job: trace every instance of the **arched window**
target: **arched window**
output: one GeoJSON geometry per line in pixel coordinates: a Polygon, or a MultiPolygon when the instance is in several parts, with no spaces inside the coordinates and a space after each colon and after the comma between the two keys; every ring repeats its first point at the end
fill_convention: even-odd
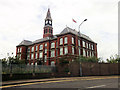
{"type": "Polygon", "coordinates": [[[52,33],[52,28],[51,30],[51,35],[52,33]]]}
{"type": "Polygon", "coordinates": [[[55,62],[53,60],[51,63],[51,66],[55,66],[55,62]]]}
{"type": "Polygon", "coordinates": [[[51,29],[49,29],[49,33],[51,33],[51,29]]]}

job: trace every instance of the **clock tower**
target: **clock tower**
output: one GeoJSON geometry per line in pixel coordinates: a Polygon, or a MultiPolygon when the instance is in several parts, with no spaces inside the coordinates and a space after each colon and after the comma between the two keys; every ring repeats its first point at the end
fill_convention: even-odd
{"type": "Polygon", "coordinates": [[[43,34],[43,39],[45,37],[49,37],[53,36],[53,31],[52,24],[52,20],[50,12],[50,9],[48,9],[47,14],[45,20],[45,22],[43,34]]]}

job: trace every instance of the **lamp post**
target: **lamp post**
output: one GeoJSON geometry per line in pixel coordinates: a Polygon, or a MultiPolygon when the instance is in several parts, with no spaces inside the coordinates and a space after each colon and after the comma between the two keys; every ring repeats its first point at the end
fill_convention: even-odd
{"type": "MultiPolygon", "coordinates": [[[[87,19],[83,19],[85,20],[81,22],[78,28],[79,32],[79,36],[80,34],[80,27],[83,23],[83,22],[87,21],[87,19]]],[[[82,76],[82,70],[81,63],[81,59],[79,57],[80,61],[80,76],[82,76]]]]}
{"type": "Polygon", "coordinates": [[[87,19],[83,19],[85,20],[81,22],[78,28],[79,32],[80,35],[80,27],[83,23],[83,22],[87,21],[87,19]]]}

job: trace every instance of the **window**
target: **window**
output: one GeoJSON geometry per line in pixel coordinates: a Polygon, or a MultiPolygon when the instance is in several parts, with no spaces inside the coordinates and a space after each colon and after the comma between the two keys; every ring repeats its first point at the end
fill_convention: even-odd
{"type": "Polygon", "coordinates": [[[45,28],[44,30],[44,35],[45,33],[45,28]]]}
{"type": "Polygon", "coordinates": [[[74,47],[72,47],[72,54],[74,54],[74,47]]]}
{"type": "Polygon", "coordinates": [[[30,46],[27,51],[28,52],[30,52],[30,46]]]}
{"type": "Polygon", "coordinates": [[[74,38],[72,36],[72,44],[74,44],[74,38]]]}
{"type": "Polygon", "coordinates": [[[47,49],[45,49],[45,53],[47,53],[47,49]]]}
{"type": "Polygon", "coordinates": [[[47,33],[47,29],[45,29],[45,33],[47,33]]]}
{"type": "Polygon", "coordinates": [[[89,56],[88,50],[87,52],[87,56],[89,56]]]}
{"type": "Polygon", "coordinates": [[[55,66],[55,62],[53,60],[51,63],[51,66],[55,66]]]}
{"type": "Polygon", "coordinates": [[[39,50],[42,50],[43,49],[43,45],[40,45],[39,50]]]}
{"type": "Polygon", "coordinates": [[[63,48],[61,46],[60,51],[60,55],[63,55],[63,48]]]}
{"type": "Polygon", "coordinates": [[[35,53],[35,59],[37,59],[37,53],[35,53]]]}
{"type": "Polygon", "coordinates": [[[39,54],[39,58],[42,58],[43,54],[43,52],[40,52],[39,54]]]}
{"type": "Polygon", "coordinates": [[[91,51],[90,53],[90,58],[91,56],[91,51]]]}
{"type": "Polygon", "coordinates": [[[87,49],[88,47],[88,43],[86,43],[87,49]]]}
{"type": "Polygon", "coordinates": [[[94,52],[92,52],[92,57],[94,57],[94,52]]]}
{"type": "Polygon", "coordinates": [[[85,47],[85,41],[82,41],[83,47],[85,47]]]}
{"type": "Polygon", "coordinates": [[[81,54],[80,48],[79,47],[79,57],[81,54]]]}
{"type": "Polygon", "coordinates": [[[64,50],[64,54],[67,54],[68,52],[68,47],[65,47],[64,50]]]}
{"type": "Polygon", "coordinates": [[[19,47],[18,49],[18,54],[19,52],[19,47]]]}
{"type": "Polygon", "coordinates": [[[63,43],[63,38],[61,38],[60,41],[60,45],[64,44],[63,43]]]}
{"type": "Polygon", "coordinates": [[[64,44],[67,44],[68,38],[66,36],[64,39],[64,44]]]}
{"type": "Polygon", "coordinates": [[[58,50],[56,48],[56,57],[58,54],[58,50]]]}
{"type": "Polygon", "coordinates": [[[37,66],[37,62],[35,62],[36,67],[37,66]]]}
{"type": "Polygon", "coordinates": [[[30,59],[30,54],[28,54],[27,57],[27,59],[30,59]]]}
{"type": "Polygon", "coordinates": [[[33,65],[33,63],[30,64],[33,65]]]}
{"type": "Polygon", "coordinates": [[[91,45],[89,43],[89,49],[91,49],[91,45]]]}
{"type": "Polygon", "coordinates": [[[18,49],[20,50],[21,53],[22,48],[18,49]]]}
{"type": "Polygon", "coordinates": [[[55,48],[55,43],[53,41],[51,44],[51,48],[55,48]]]}
{"type": "Polygon", "coordinates": [[[19,54],[17,54],[17,58],[19,59],[19,54]]]}
{"type": "Polygon", "coordinates": [[[30,65],[28,62],[27,65],[30,65]]]}
{"type": "Polygon", "coordinates": [[[74,54],[74,47],[72,47],[72,54],[74,54]]]}
{"type": "Polygon", "coordinates": [[[21,59],[21,53],[19,56],[19,59],[21,59]]]}
{"type": "Polygon", "coordinates": [[[36,45],[35,51],[39,50],[38,49],[38,46],[36,45]]]}
{"type": "Polygon", "coordinates": [[[58,42],[56,40],[56,47],[58,47],[58,42]]]}
{"type": "Polygon", "coordinates": [[[51,29],[49,29],[49,33],[51,33],[51,29]]]}
{"type": "Polygon", "coordinates": [[[80,46],[80,40],[78,40],[78,46],[80,46]]]}
{"type": "Polygon", "coordinates": [[[44,58],[44,62],[47,62],[47,55],[45,55],[44,58]]]}
{"type": "Polygon", "coordinates": [[[55,50],[52,50],[51,53],[51,57],[55,57],[55,50]]]}
{"type": "Polygon", "coordinates": [[[31,54],[31,59],[33,59],[34,58],[34,54],[32,52],[31,54]]]}
{"type": "Polygon", "coordinates": [[[91,49],[93,50],[93,45],[91,45],[91,49]]]}
{"type": "Polygon", "coordinates": [[[45,43],[45,47],[47,47],[47,43],[45,43]]]}
{"type": "Polygon", "coordinates": [[[52,31],[51,29],[51,33],[52,35],[52,31]]]}
{"type": "Polygon", "coordinates": [[[34,46],[33,46],[31,51],[34,52],[34,46]]]}
{"type": "Polygon", "coordinates": [[[86,56],[86,53],[84,48],[83,51],[83,56],[86,56]]]}

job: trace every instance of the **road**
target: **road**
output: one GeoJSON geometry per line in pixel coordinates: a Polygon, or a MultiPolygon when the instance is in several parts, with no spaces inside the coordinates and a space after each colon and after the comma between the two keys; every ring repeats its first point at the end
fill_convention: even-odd
{"type": "Polygon", "coordinates": [[[80,90],[82,89],[86,89],[101,88],[118,88],[118,77],[116,76],[117,77],[113,76],[115,77],[76,77],[63,79],[50,81],[40,82],[23,83],[22,84],[10,85],[3,86],[2,88],[13,88],[11,89],[16,88],[79,88],[80,90]]]}

